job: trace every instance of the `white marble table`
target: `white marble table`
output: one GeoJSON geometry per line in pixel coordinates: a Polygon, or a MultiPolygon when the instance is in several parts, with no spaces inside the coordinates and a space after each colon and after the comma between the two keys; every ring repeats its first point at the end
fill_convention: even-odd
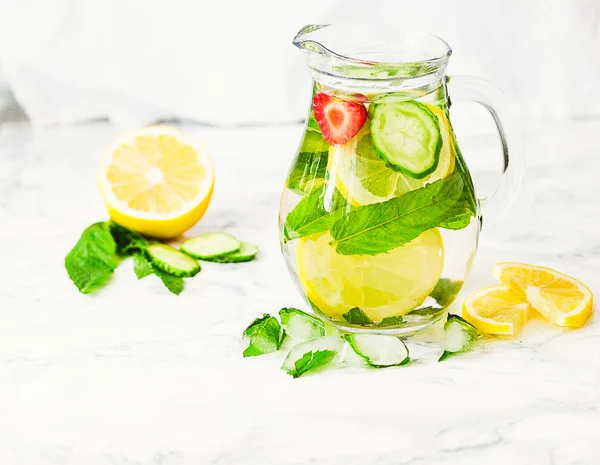
{"type": "MultiPolygon", "coordinates": [[[[99,156],[117,130],[101,123],[32,133],[25,124],[6,124],[0,128],[0,425],[0,464],[5,465],[197,465],[257,465],[484,464],[573,465],[600,464],[600,323],[597,317],[583,329],[571,332],[549,327],[542,321],[531,322],[516,341],[490,340],[477,352],[437,364],[439,327],[407,342],[415,361],[408,366],[379,370],[348,368],[294,380],[278,369],[281,355],[242,359],[240,333],[251,320],[263,312],[276,313],[281,306],[302,305],[280,257],[276,228],[279,192],[301,129],[297,126],[251,129],[188,128],[213,152],[218,182],[210,210],[194,231],[226,230],[261,246],[260,259],[242,266],[207,264],[180,297],[171,296],[153,276],[137,282],[128,262],[121,266],[110,285],[93,297],[79,294],[65,273],[62,259],[86,226],[106,217],[95,179],[99,156]]],[[[600,151],[598,141],[600,121],[526,125],[530,172],[519,202],[497,227],[484,231],[474,268],[465,286],[464,294],[491,283],[491,265],[498,260],[518,260],[556,267],[582,279],[600,296],[600,182],[600,151]]],[[[494,173],[481,168],[497,155],[492,137],[468,135],[466,129],[461,141],[482,192],[493,183],[494,173]]]]}

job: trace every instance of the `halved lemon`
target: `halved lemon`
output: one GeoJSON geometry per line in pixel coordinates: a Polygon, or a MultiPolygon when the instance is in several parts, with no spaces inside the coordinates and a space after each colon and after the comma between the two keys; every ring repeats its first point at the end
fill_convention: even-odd
{"type": "Polygon", "coordinates": [[[549,268],[513,262],[497,263],[493,271],[494,277],[510,288],[537,311],[555,325],[570,327],[582,327],[592,314],[593,302],[593,296],[589,288],[581,282],[574,278],[549,268]]]}
{"type": "Polygon", "coordinates": [[[405,314],[421,304],[431,292],[440,278],[443,267],[443,245],[442,238],[438,230],[434,228],[423,233],[412,241],[389,252],[375,255],[339,255],[331,243],[333,239],[329,233],[302,238],[298,241],[296,254],[299,280],[309,299],[324,313],[336,319],[343,320],[342,315],[354,307],[358,307],[372,320],[377,322],[387,317],[405,314]]]}
{"type": "Polygon", "coordinates": [[[506,286],[500,285],[496,285],[481,290],[469,296],[464,300],[462,310],[462,316],[482,333],[514,336],[519,333],[526,319],[529,308],[529,304],[522,299],[519,295],[506,286]]]}
{"type": "Polygon", "coordinates": [[[212,195],[214,183],[214,170],[209,154],[175,128],[164,126],[155,126],[141,129],[121,137],[112,143],[106,151],[99,172],[99,184],[107,208],[112,219],[121,225],[143,234],[160,238],[170,238],[178,236],[190,228],[202,217],[208,206],[212,195]]]}
{"type": "Polygon", "coordinates": [[[445,112],[439,107],[428,105],[429,109],[438,116],[443,143],[436,170],[428,176],[422,179],[416,179],[404,174],[393,171],[376,155],[367,123],[350,141],[343,145],[330,147],[328,169],[330,178],[335,180],[336,187],[349,202],[356,206],[381,202],[397,196],[443,178],[451,174],[454,170],[455,156],[453,133],[445,112]]]}

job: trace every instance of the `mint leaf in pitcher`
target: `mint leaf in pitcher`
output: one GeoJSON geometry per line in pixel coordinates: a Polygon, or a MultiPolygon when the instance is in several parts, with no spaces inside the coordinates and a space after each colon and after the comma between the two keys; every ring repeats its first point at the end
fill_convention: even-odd
{"type": "Polygon", "coordinates": [[[446,278],[440,278],[438,282],[434,288],[431,292],[431,296],[440,306],[445,307],[449,305],[453,302],[460,291],[463,285],[463,281],[454,281],[450,279],[446,278]]]}
{"type": "Polygon", "coordinates": [[[341,221],[336,221],[331,230],[334,244],[338,253],[345,255],[372,255],[385,252],[401,246],[417,237],[425,231],[437,226],[454,213],[453,208],[462,194],[463,188],[463,182],[461,176],[453,173],[450,177],[439,180],[420,188],[384,202],[358,207],[351,211],[341,221]]]}
{"type": "MultiPolygon", "coordinates": [[[[287,180],[287,188],[301,195],[309,194],[323,185],[326,173],[328,161],[328,151],[315,147],[315,151],[305,151],[304,143],[296,160],[294,166],[287,180]]],[[[319,134],[308,132],[305,138],[305,143],[309,134],[316,134],[321,140],[324,145],[326,143],[319,134]]]]}
{"type": "Polygon", "coordinates": [[[476,207],[474,207],[474,203],[472,193],[465,187],[460,197],[454,206],[447,212],[447,216],[438,226],[441,228],[453,230],[459,230],[465,228],[470,224],[471,220],[476,214],[476,207]]]}
{"type": "Polygon", "coordinates": [[[341,316],[349,323],[354,325],[367,326],[373,326],[374,322],[358,307],[354,307],[348,312],[341,316]]]}
{"type": "Polygon", "coordinates": [[[309,235],[329,230],[335,222],[344,214],[346,205],[340,193],[334,188],[332,195],[327,195],[323,186],[300,200],[296,207],[289,212],[284,223],[284,237],[286,241],[297,239],[309,235]]]}
{"type": "Polygon", "coordinates": [[[404,318],[402,316],[398,315],[399,316],[392,316],[384,318],[381,322],[377,324],[378,327],[383,328],[398,325],[404,322],[404,318]]]}

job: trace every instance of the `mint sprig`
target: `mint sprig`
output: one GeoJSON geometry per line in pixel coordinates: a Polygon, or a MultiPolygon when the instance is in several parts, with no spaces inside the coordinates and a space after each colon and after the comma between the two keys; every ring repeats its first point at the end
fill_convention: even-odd
{"type": "Polygon", "coordinates": [[[183,282],[182,278],[170,275],[158,269],[151,264],[145,255],[145,249],[150,243],[147,239],[137,233],[111,221],[95,223],[85,230],[76,244],[65,258],[65,267],[70,278],[82,294],[86,294],[96,291],[106,284],[123,258],[133,256],[135,273],[139,280],[150,274],[156,274],[171,293],[179,295],[183,289],[183,282]]]}

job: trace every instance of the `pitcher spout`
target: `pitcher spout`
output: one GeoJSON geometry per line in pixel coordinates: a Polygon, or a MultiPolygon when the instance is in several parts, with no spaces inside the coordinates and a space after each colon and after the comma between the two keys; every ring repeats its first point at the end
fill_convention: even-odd
{"type": "Polygon", "coordinates": [[[320,44],[311,38],[311,33],[330,26],[331,25],[308,25],[304,27],[298,32],[294,38],[292,43],[297,47],[302,50],[307,49],[316,51],[321,50],[326,53],[328,50],[320,44]]]}
{"type": "Polygon", "coordinates": [[[295,36],[293,44],[304,52],[307,64],[317,81],[321,77],[361,80],[376,81],[394,81],[398,84],[400,80],[422,78],[428,76],[434,79],[442,76],[451,53],[451,48],[445,41],[431,34],[415,31],[402,32],[395,28],[352,24],[320,25],[313,25],[304,26],[295,36]],[[357,29],[362,34],[356,34],[357,29]]]}

